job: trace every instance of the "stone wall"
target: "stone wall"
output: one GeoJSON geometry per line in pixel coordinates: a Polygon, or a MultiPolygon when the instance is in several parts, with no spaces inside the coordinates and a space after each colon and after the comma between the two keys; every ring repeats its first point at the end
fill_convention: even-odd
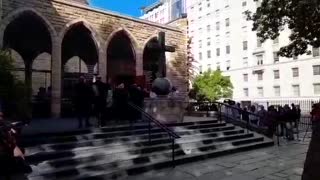
{"type": "Polygon", "coordinates": [[[0,48],[3,44],[4,32],[7,25],[17,17],[25,12],[30,12],[39,16],[47,27],[52,39],[52,80],[54,85],[53,90],[53,95],[58,99],[60,95],[61,91],[60,83],[61,79],[61,43],[65,34],[74,24],[81,23],[90,30],[99,52],[99,73],[104,78],[106,77],[107,65],[107,59],[106,52],[108,45],[112,38],[118,31],[123,31],[127,34],[131,41],[136,55],[136,72],[137,76],[143,75],[143,50],[147,42],[151,39],[157,36],[160,31],[166,32],[166,44],[172,46],[176,47],[176,52],[172,53],[168,53],[168,76],[173,82],[180,92],[187,92],[188,83],[187,52],[187,47],[186,32],[180,29],[182,21],[172,22],[171,25],[176,27],[172,27],[169,25],[163,25],[133,18],[106,11],[91,8],[85,5],[67,0],[3,0],[0,28],[0,48]]]}

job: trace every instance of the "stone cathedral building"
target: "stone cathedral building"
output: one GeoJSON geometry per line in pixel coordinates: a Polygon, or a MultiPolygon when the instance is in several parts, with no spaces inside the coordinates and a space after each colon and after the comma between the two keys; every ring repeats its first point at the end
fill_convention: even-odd
{"type": "Polygon", "coordinates": [[[89,78],[99,74],[105,80],[109,79],[115,83],[122,81],[132,82],[139,78],[145,85],[151,69],[156,68],[159,51],[149,44],[158,42],[158,33],[162,31],[166,33],[166,44],[175,47],[175,52],[167,54],[167,76],[181,93],[186,93],[188,85],[187,40],[185,29],[176,27],[186,25],[182,22],[174,22],[170,25],[162,25],[110,12],[89,7],[86,0],[2,0],[0,11],[0,47],[9,50],[15,62],[15,72],[28,86],[32,87],[34,95],[40,87],[51,89],[51,112],[53,116],[60,116],[64,100],[70,95],[70,88],[80,75],[84,75],[89,78]]]}

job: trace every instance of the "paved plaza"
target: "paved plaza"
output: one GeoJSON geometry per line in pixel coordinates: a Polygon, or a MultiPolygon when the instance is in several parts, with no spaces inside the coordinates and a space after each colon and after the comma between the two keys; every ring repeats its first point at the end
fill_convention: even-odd
{"type": "Polygon", "coordinates": [[[303,167],[310,139],[306,139],[304,142],[300,141],[287,142],[282,140],[280,148],[277,146],[245,152],[213,159],[193,163],[176,167],[175,169],[168,169],[149,172],[142,175],[129,177],[124,180],[300,180],[303,171],[303,167]]]}

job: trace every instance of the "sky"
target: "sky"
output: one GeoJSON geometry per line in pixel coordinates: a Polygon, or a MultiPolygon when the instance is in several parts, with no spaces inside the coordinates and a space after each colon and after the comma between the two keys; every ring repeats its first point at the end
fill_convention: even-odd
{"type": "Polygon", "coordinates": [[[152,4],[150,3],[157,1],[155,0],[91,0],[89,1],[91,6],[109,10],[117,12],[135,17],[138,17],[142,15],[141,12],[140,8],[146,5],[147,4],[152,4]]]}

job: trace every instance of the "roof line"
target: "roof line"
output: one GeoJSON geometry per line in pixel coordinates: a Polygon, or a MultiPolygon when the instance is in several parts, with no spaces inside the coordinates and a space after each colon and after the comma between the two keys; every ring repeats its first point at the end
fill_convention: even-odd
{"type": "Polygon", "coordinates": [[[157,23],[140,19],[139,19],[125,15],[115,12],[109,11],[111,10],[106,10],[99,8],[95,7],[91,7],[84,5],[79,4],[71,2],[66,2],[59,0],[51,0],[54,2],[58,3],[75,7],[79,8],[96,12],[103,14],[108,15],[114,16],[129,20],[136,22],[153,26],[161,28],[178,32],[184,32],[179,29],[171,26],[164,25],[157,23]]]}

